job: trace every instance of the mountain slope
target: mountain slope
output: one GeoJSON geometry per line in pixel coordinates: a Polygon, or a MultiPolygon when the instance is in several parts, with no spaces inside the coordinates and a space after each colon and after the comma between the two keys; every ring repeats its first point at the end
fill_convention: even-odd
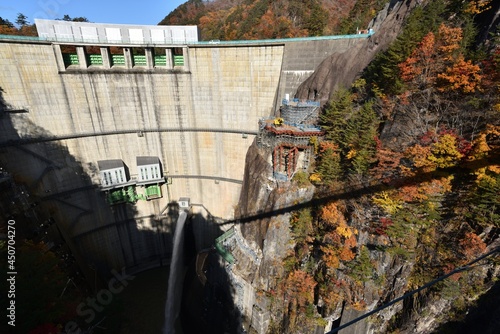
{"type": "Polygon", "coordinates": [[[365,29],[368,23],[385,2],[381,0],[342,0],[338,1],[316,0],[309,1],[299,0],[218,0],[212,1],[190,0],[177,8],[164,18],[159,25],[198,25],[201,31],[202,40],[218,39],[223,40],[301,37],[321,35],[356,33],[356,29],[365,29]]]}

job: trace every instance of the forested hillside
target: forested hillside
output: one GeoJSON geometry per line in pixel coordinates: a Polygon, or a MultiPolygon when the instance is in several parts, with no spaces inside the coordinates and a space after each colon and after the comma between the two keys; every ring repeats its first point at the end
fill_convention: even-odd
{"type": "Polygon", "coordinates": [[[308,1],[302,0],[218,0],[212,1],[190,0],[172,12],[161,21],[159,25],[198,25],[201,31],[202,40],[218,39],[223,40],[300,37],[337,34],[355,34],[357,29],[364,29],[375,14],[385,4],[385,0],[341,0],[337,1],[317,0],[308,1]]]}
{"type": "MultiPolygon", "coordinates": [[[[276,307],[282,318],[274,323],[273,332],[298,333],[313,329],[322,319],[335,317],[346,308],[365,312],[466,264],[500,245],[500,49],[497,26],[485,35],[481,27],[490,26],[499,5],[492,1],[453,1],[431,0],[424,6],[417,6],[405,23],[403,31],[386,52],[379,54],[355,82],[335,91],[322,111],[321,124],[327,139],[317,144],[316,166],[308,175],[297,173],[295,179],[299,188],[314,184],[317,205],[293,213],[291,223],[293,250],[284,260],[285,275],[273,293],[279,296],[276,307]],[[392,272],[396,266],[401,272],[392,272]]],[[[401,312],[381,313],[371,318],[372,327],[381,331],[412,332],[429,332],[441,323],[464,316],[469,306],[497,281],[499,273],[499,258],[496,254],[475,269],[462,271],[411,298],[398,308],[401,312]]]]}

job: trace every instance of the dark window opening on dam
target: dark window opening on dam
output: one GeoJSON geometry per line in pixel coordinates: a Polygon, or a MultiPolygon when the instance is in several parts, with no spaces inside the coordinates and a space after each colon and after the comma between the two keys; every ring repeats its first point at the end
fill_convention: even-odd
{"type": "Polygon", "coordinates": [[[85,46],[84,49],[87,65],[88,66],[102,66],[103,64],[103,56],[102,56],[100,48],[96,46],[85,46]]]}
{"type": "Polygon", "coordinates": [[[125,61],[124,48],[122,47],[113,46],[109,48],[110,59],[110,63],[111,67],[118,66],[118,67],[123,66],[125,66],[125,61]]]}
{"type": "Polygon", "coordinates": [[[166,50],[167,49],[163,48],[156,47],[152,49],[153,55],[153,59],[154,65],[155,67],[159,66],[163,67],[167,66],[167,61],[166,50]]]}
{"type": "Polygon", "coordinates": [[[76,47],[71,45],[62,45],[61,47],[61,51],[64,63],[65,68],[66,68],[72,65],[79,65],[79,59],[77,53],[76,47]]]}
{"type": "Polygon", "coordinates": [[[184,57],[183,48],[174,48],[172,51],[173,60],[174,66],[184,66],[184,57]]]}
{"type": "Polygon", "coordinates": [[[139,48],[135,47],[137,48],[131,48],[131,52],[132,58],[133,67],[143,67],[147,66],[147,60],[144,48],[139,48]]]}

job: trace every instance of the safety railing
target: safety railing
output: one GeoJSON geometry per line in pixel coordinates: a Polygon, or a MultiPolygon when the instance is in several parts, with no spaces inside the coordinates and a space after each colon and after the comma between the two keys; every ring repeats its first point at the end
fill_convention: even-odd
{"type": "Polygon", "coordinates": [[[372,32],[365,34],[339,35],[288,38],[272,39],[250,40],[215,41],[197,41],[175,40],[166,40],[162,42],[145,42],[133,41],[125,39],[121,40],[86,39],[78,38],[65,38],[57,37],[53,38],[47,37],[22,36],[18,35],[0,35],[0,40],[5,39],[11,40],[26,41],[51,42],[83,44],[95,44],[118,45],[136,45],[149,46],[172,45],[208,45],[212,46],[223,45],[237,45],[260,44],[282,43],[308,41],[330,40],[345,39],[353,39],[366,38],[372,35],[374,33],[372,32]]]}

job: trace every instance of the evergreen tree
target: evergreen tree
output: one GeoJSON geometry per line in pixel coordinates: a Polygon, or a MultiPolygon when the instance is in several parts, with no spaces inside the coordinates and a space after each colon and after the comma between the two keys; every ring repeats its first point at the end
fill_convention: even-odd
{"type": "Polygon", "coordinates": [[[0,26],[5,26],[9,28],[14,28],[14,25],[7,19],[3,19],[1,16],[0,19],[0,26]]]}
{"type": "Polygon", "coordinates": [[[21,13],[18,13],[17,15],[16,24],[20,27],[21,27],[25,26],[29,24],[27,20],[27,16],[21,13]]]}
{"type": "Polygon", "coordinates": [[[338,89],[335,93],[320,118],[321,126],[326,132],[325,139],[332,141],[343,151],[348,144],[350,144],[345,142],[345,132],[347,124],[347,118],[353,113],[352,98],[352,94],[346,89],[338,89]]]}

